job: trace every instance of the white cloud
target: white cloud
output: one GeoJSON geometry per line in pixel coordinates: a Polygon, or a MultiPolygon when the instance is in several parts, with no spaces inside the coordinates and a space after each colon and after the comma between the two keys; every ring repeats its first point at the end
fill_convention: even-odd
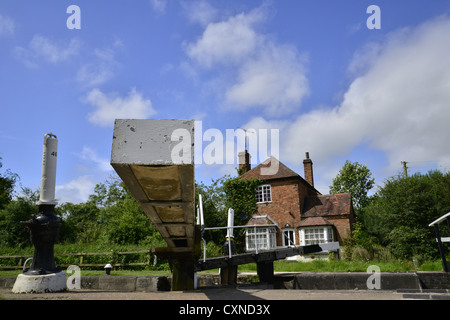
{"type": "Polygon", "coordinates": [[[96,58],[96,63],[89,63],[85,64],[78,70],[76,79],[79,83],[85,87],[94,87],[104,83],[111,79],[115,77],[115,74],[120,65],[115,59],[115,50],[111,48],[104,49],[95,49],[94,54],[96,58]]]}
{"type": "Polygon", "coordinates": [[[152,106],[150,99],[144,99],[142,95],[133,88],[129,92],[128,96],[123,98],[114,93],[108,94],[102,93],[99,89],[95,88],[89,92],[85,100],[96,108],[94,111],[88,114],[88,120],[92,123],[101,126],[111,126],[114,124],[114,120],[118,118],[142,118],[144,119],[156,113],[152,106]]]}
{"type": "Polygon", "coordinates": [[[189,57],[197,62],[200,66],[209,68],[218,63],[223,64],[238,63],[243,59],[254,53],[254,50],[260,45],[261,37],[252,27],[263,19],[262,14],[255,10],[248,14],[241,13],[241,14],[231,17],[226,21],[222,21],[208,24],[200,39],[198,39],[196,43],[188,45],[186,51],[189,57]]]}
{"type": "Polygon", "coordinates": [[[97,178],[90,175],[85,175],[76,178],[63,185],[57,185],[55,189],[56,197],[59,203],[71,202],[72,203],[80,203],[85,202],[94,191],[95,186],[98,182],[97,178]]]}
{"type": "Polygon", "coordinates": [[[20,47],[16,47],[15,50],[16,57],[24,62],[28,67],[38,67],[40,59],[50,63],[55,64],[68,60],[74,56],[78,55],[81,47],[81,42],[75,38],[67,42],[56,42],[39,34],[35,34],[29,43],[27,48],[20,47]]]}
{"type": "MultiPolygon", "coordinates": [[[[450,59],[448,55],[450,44],[447,37],[450,32],[450,18],[442,17],[411,29],[404,29],[390,35],[387,40],[378,47],[376,54],[367,51],[369,58],[361,56],[361,52],[354,57],[360,61],[354,62],[355,70],[366,70],[351,83],[340,105],[333,108],[320,108],[299,116],[288,123],[284,123],[281,132],[281,151],[283,158],[290,162],[298,162],[308,150],[314,158],[324,163],[336,157],[345,157],[355,148],[363,144],[385,153],[391,173],[399,167],[400,161],[434,161],[438,163],[444,163],[449,160],[448,137],[448,119],[450,119],[450,59]]],[[[258,119],[260,125],[271,125],[272,121],[258,119]]]]}
{"type": "Polygon", "coordinates": [[[153,9],[154,10],[159,13],[164,13],[167,5],[167,0],[150,0],[150,3],[153,9]]]}
{"type": "Polygon", "coordinates": [[[110,172],[112,169],[109,159],[103,158],[100,156],[98,154],[95,150],[87,146],[84,146],[81,153],[77,154],[80,158],[96,164],[98,169],[103,172],[110,172]]]}
{"type": "Polygon", "coordinates": [[[13,34],[14,34],[15,26],[15,24],[13,20],[7,16],[0,14],[0,36],[9,36],[13,34]]]}
{"type": "Polygon", "coordinates": [[[205,0],[194,1],[188,0],[190,1],[185,1],[181,2],[181,3],[190,22],[194,23],[198,23],[203,26],[207,26],[210,22],[214,21],[217,16],[218,12],[210,3],[205,0]]]}
{"type": "Polygon", "coordinates": [[[268,7],[264,4],[248,13],[241,13],[219,22],[212,22],[207,25],[201,37],[195,42],[185,45],[186,52],[190,59],[200,68],[199,72],[205,70],[217,73],[217,78],[213,82],[220,85],[216,90],[221,98],[226,109],[246,111],[250,108],[259,108],[268,115],[277,117],[291,113],[300,107],[302,99],[309,93],[309,89],[305,66],[306,62],[305,55],[299,53],[296,48],[288,44],[278,44],[272,37],[258,32],[257,26],[268,20],[268,7]]]}
{"type": "Polygon", "coordinates": [[[241,67],[239,71],[238,82],[226,90],[226,98],[231,108],[242,109],[261,106],[268,116],[278,116],[290,113],[298,108],[303,97],[309,93],[308,81],[306,77],[302,59],[293,47],[282,45],[278,46],[271,44],[265,47],[257,58],[249,61],[241,67]]]}

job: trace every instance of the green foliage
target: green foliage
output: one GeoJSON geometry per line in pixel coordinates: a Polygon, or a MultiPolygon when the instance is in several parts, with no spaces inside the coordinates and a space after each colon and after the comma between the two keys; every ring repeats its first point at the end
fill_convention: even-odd
{"type": "Polygon", "coordinates": [[[99,218],[100,209],[95,204],[92,200],[85,203],[76,204],[70,203],[65,203],[55,208],[62,216],[62,224],[60,232],[59,241],[64,242],[77,242],[86,243],[93,242],[97,240],[102,229],[102,224],[99,218]]]}
{"type": "MultiPolygon", "coordinates": [[[[226,175],[216,180],[212,180],[210,185],[206,185],[201,182],[195,184],[195,206],[197,209],[199,196],[200,193],[202,196],[203,211],[205,227],[224,227],[227,223],[227,212],[228,210],[225,205],[225,196],[223,184],[230,177],[226,175]]],[[[224,235],[222,230],[206,230],[204,236],[204,238],[207,242],[212,241],[217,244],[219,244],[225,240],[224,235]]]]}
{"type": "Polygon", "coordinates": [[[104,227],[103,234],[105,240],[111,243],[122,244],[136,244],[142,241],[149,240],[150,238],[160,236],[156,229],[147,217],[135,199],[128,194],[125,199],[111,206],[100,209],[100,217],[104,227]]]}
{"type": "MultiPolygon", "coordinates": [[[[382,272],[395,271],[408,271],[415,270],[414,265],[409,262],[398,260],[393,260],[386,262],[376,260],[364,261],[356,261],[334,260],[331,261],[327,259],[313,259],[315,260],[297,262],[282,260],[274,261],[274,270],[277,272],[366,272],[368,267],[371,265],[375,265],[379,266],[382,272]]],[[[256,263],[251,263],[253,264],[240,265],[238,269],[241,272],[256,272],[256,263]]],[[[439,270],[439,262],[434,262],[423,266],[420,270],[439,270]]]]}
{"type": "Polygon", "coordinates": [[[94,202],[96,206],[101,207],[105,207],[113,205],[120,201],[125,199],[128,193],[127,189],[124,184],[119,178],[118,176],[111,176],[110,179],[106,180],[105,183],[100,183],[95,186],[94,190],[94,194],[89,196],[89,201],[94,202]]]}
{"type": "MultiPolygon", "coordinates": [[[[197,207],[198,203],[198,194],[202,194],[204,218],[206,227],[225,227],[227,223],[228,208],[233,208],[234,212],[234,225],[241,225],[245,224],[253,213],[257,211],[255,195],[255,187],[261,183],[259,179],[245,180],[241,180],[238,178],[232,178],[227,175],[216,180],[212,180],[211,184],[207,186],[202,183],[197,183],[195,201],[197,207]]],[[[214,242],[220,252],[222,252],[222,247],[225,240],[225,230],[207,230],[204,235],[205,240],[209,243],[214,242]]],[[[242,236],[242,230],[234,230],[235,240],[238,250],[244,248],[242,236]]]]}
{"type": "Polygon", "coordinates": [[[362,165],[357,162],[353,163],[347,160],[333,181],[330,187],[330,193],[333,194],[348,192],[352,194],[353,205],[358,209],[366,206],[369,202],[368,195],[368,191],[373,188],[375,182],[370,171],[366,166],[362,165]]]}
{"type": "Polygon", "coordinates": [[[224,190],[226,197],[225,204],[227,208],[233,208],[235,215],[235,225],[242,225],[246,223],[253,213],[257,212],[256,197],[256,187],[261,184],[260,180],[256,178],[245,180],[237,178],[233,178],[225,181],[223,185],[224,190]]]}
{"type": "MultiPolygon", "coordinates": [[[[12,199],[14,187],[16,183],[19,178],[18,175],[13,173],[8,169],[4,174],[0,174],[0,210],[4,208],[5,206],[9,204],[12,199]]],[[[1,160],[2,158],[0,156],[0,168],[2,168],[2,164],[1,160]]]]}
{"type": "MultiPolygon", "coordinates": [[[[214,243],[213,241],[209,241],[211,242],[207,242],[206,249],[206,256],[207,258],[223,256],[223,249],[222,245],[214,243]]],[[[202,253],[202,258],[203,256],[203,251],[202,253]]]]}
{"type": "MultiPolygon", "coordinates": [[[[241,226],[246,224],[251,216],[257,211],[256,198],[256,187],[262,183],[259,179],[253,178],[254,179],[242,180],[237,177],[226,180],[223,185],[226,199],[225,204],[227,208],[232,208],[234,211],[234,226],[241,226]]],[[[234,229],[234,239],[236,247],[236,252],[239,253],[243,252],[245,248],[245,229],[234,229]]]]}
{"type": "MultiPolygon", "coordinates": [[[[389,178],[383,187],[379,189],[373,202],[362,211],[361,219],[369,234],[377,238],[380,244],[387,247],[396,257],[410,259],[415,255],[420,254],[425,260],[434,259],[439,257],[436,243],[434,230],[427,225],[442,215],[450,211],[450,173],[444,174],[438,171],[431,171],[426,174],[417,173],[405,179],[401,176],[389,178]]],[[[445,237],[448,228],[441,228],[445,237]]]]}
{"type": "Polygon", "coordinates": [[[137,244],[142,242],[151,243],[161,243],[162,239],[137,202],[131,195],[122,182],[115,176],[103,183],[98,184],[87,202],[78,204],[66,203],[57,208],[63,217],[63,224],[60,236],[61,241],[86,243],[129,244],[137,244]]]}
{"type": "Polygon", "coordinates": [[[36,193],[28,189],[24,189],[24,195],[8,203],[0,212],[0,242],[1,244],[13,247],[22,247],[31,245],[29,233],[23,224],[19,222],[29,220],[31,216],[38,213],[38,209],[36,205],[36,193]]]}
{"type": "Polygon", "coordinates": [[[370,261],[371,257],[370,253],[366,249],[359,247],[355,247],[352,252],[352,261],[366,261],[364,262],[370,261]]]}
{"type": "Polygon", "coordinates": [[[360,217],[356,217],[353,225],[352,236],[354,240],[354,245],[369,250],[373,247],[376,242],[376,240],[373,236],[369,235],[365,227],[361,221],[360,217]]]}

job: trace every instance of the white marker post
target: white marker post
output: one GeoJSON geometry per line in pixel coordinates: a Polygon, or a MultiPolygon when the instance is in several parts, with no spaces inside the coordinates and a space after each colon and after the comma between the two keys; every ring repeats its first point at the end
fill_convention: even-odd
{"type": "Polygon", "coordinates": [[[44,136],[43,150],[42,165],[41,176],[40,197],[38,205],[56,205],[57,203],[55,197],[56,170],[58,141],[56,135],[49,133],[44,136]]]}
{"type": "Polygon", "coordinates": [[[234,238],[233,232],[234,220],[234,210],[231,208],[230,207],[228,211],[228,215],[227,232],[226,241],[228,241],[228,253],[230,259],[232,255],[231,245],[231,242],[234,238]]]}

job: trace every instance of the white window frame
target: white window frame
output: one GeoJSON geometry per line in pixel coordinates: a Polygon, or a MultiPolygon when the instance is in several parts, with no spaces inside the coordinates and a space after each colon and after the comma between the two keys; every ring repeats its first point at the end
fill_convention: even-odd
{"type": "Polygon", "coordinates": [[[265,203],[272,202],[272,198],[271,185],[269,184],[264,184],[266,185],[261,185],[256,187],[256,202],[259,203],[265,203]],[[259,200],[258,202],[258,198],[260,198],[259,200]],[[268,189],[268,193],[267,191],[268,189]]]}
{"type": "Polygon", "coordinates": [[[246,250],[249,251],[262,250],[266,250],[276,248],[276,231],[274,227],[255,227],[253,228],[251,227],[246,230],[246,250]]]}
{"type": "Polygon", "coordinates": [[[296,242],[295,236],[296,234],[294,228],[284,228],[280,231],[282,231],[282,242],[284,247],[294,247],[296,242]],[[292,237],[291,239],[289,235],[289,238],[288,244],[286,240],[285,233],[285,232],[289,232],[290,233],[288,234],[293,236],[292,237]]]}
{"type": "Polygon", "coordinates": [[[304,227],[300,228],[299,233],[300,245],[304,246],[307,245],[325,243],[334,242],[334,232],[332,226],[312,226],[310,227],[304,227]]]}

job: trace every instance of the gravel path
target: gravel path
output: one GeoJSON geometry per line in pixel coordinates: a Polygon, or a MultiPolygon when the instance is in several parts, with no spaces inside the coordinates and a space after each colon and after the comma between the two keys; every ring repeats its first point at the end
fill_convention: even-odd
{"type": "Polygon", "coordinates": [[[57,293],[25,294],[14,294],[8,289],[0,289],[0,297],[9,300],[227,300],[231,301],[254,300],[401,300],[403,296],[393,291],[373,290],[285,290],[252,288],[247,287],[245,288],[219,288],[207,289],[185,292],[126,292],[110,291],[88,290],[83,289],[57,293]]]}

